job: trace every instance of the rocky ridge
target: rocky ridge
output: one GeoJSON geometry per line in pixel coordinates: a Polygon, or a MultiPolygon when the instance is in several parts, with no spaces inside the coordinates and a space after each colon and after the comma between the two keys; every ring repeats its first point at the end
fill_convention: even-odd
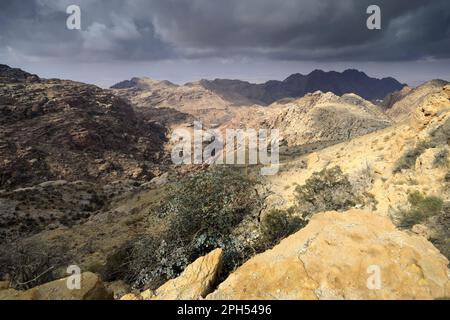
{"type": "Polygon", "coordinates": [[[431,80],[415,88],[405,87],[401,91],[395,92],[387,96],[384,101],[384,107],[387,109],[385,114],[397,123],[407,120],[414,111],[426,100],[428,96],[437,93],[439,93],[448,82],[443,80],[431,80]]]}
{"type": "Polygon", "coordinates": [[[357,70],[350,69],[342,72],[325,72],[321,70],[314,70],[309,75],[303,75],[298,73],[290,76],[283,81],[271,81],[261,84],[252,84],[248,82],[236,80],[217,79],[212,81],[204,80],[201,82],[203,86],[216,93],[224,97],[239,96],[242,98],[249,99],[255,103],[263,105],[268,105],[280,99],[301,97],[306,94],[318,91],[331,92],[339,96],[348,93],[354,93],[368,100],[383,99],[387,94],[401,89],[405,86],[392,78],[377,79],[369,77],[364,73],[357,70]]]}

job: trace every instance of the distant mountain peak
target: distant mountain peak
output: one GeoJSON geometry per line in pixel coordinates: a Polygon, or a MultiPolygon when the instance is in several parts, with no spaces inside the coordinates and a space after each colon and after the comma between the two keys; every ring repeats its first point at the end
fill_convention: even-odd
{"type": "MultiPolygon", "coordinates": [[[[195,82],[187,83],[186,86],[199,85],[217,94],[222,97],[231,97],[240,101],[250,101],[256,104],[269,105],[278,100],[286,98],[297,98],[316,91],[331,92],[339,96],[349,93],[353,93],[367,100],[373,100],[382,99],[391,93],[402,89],[405,85],[391,77],[380,79],[370,77],[365,73],[356,69],[348,69],[342,72],[330,71],[325,71],[317,69],[306,75],[299,73],[292,74],[283,81],[271,80],[261,84],[254,84],[246,81],[225,79],[221,79],[207,80],[203,79],[195,82]]],[[[165,83],[156,81],[150,81],[142,78],[137,81],[133,79],[128,81],[124,81],[113,86],[110,88],[117,89],[148,88],[149,86],[174,85],[169,82],[165,83]]]]}
{"type": "Polygon", "coordinates": [[[139,89],[146,88],[150,86],[167,86],[174,87],[178,86],[174,84],[169,81],[165,80],[158,80],[152,79],[148,77],[134,77],[130,79],[132,80],[126,80],[118,83],[110,87],[112,89],[132,89],[134,88],[139,89]]]}

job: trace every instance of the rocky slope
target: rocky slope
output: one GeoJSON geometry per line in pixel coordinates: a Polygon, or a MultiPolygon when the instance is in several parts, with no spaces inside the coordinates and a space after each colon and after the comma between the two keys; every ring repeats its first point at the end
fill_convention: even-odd
{"type": "Polygon", "coordinates": [[[401,122],[406,120],[416,109],[419,106],[423,103],[428,96],[440,92],[442,89],[448,82],[443,80],[432,80],[421,85],[415,88],[405,87],[401,91],[395,92],[387,96],[384,101],[384,105],[386,109],[386,113],[394,122],[401,122]]]}
{"type": "MultiPolygon", "coordinates": [[[[450,121],[450,87],[446,86],[438,92],[427,97],[404,124],[391,127],[306,155],[287,159],[283,164],[280,174],[267,178],[266,185],[269,189],[269,195],[266,199],[267,208],[288,208],[296,205],[298,199],[295,191],[299,185],[311,184],[311,176],[325,169],[339,166],[349,178],[355,194],[362,190],[373,201],[353,205],[364,209],[353,209],[334,212],[316,213],[302,230],[287,238],[274,248],[252,258],[211,291],[206,299],[313,299],[435,299],[448,298],[450,294],[449,261],[450,236],[449,231],[449,205],[450,196],[448,184],[449,168],[448,162],[435,162],[449,153],[450,121]],[[408,201],[408,196],[417,192],[428,196],[424,216],[420,219],[415,220],[416,225],[406,228],[399,225],[398,216],[414,209],[415,204],[408,201]],[[439,197],[445,205],[431,215],[432,199],[435,203],[439,197]],[[408,166],[403,166],[404,156],[414,149],[416,154],[408,166]],[[424,141],[429,143],[419,151],[416,147],[424,141]]],[[[328,186],[338,193],[324,197],[327,202],[334,202],[339,195],[338,186],[334,181],[324,181],[323,184],[309,185],[316,193],[315,198],[328,186]]],[[[193,282],[197,275],[191,275],[193,282]]],[[[308,201],[318,201],[314,198],[308,201]]]]}
{"type": "Polygon", "coordinates": [[[271,115],[262,121],[262,127],[266,126],[272,129],[278,128],[283,138],[289,146],[328,142],[335,142],[347,140],[385,128],[390,125],[389,121],[380,111],[376,106],[354,94],[347,94],[339,97],[331,93],[316,92],[299,99],[283,104],[276,103],[270,107],[277,108],[282,107],[281,112],[275,116],[271,115]]]}
{"type": "Polygon", "coordinates": [[[113,87],[118,95],[129,99],[143,114],[158,113],[168,115],[165,120],[159,120],[172,128],[182,125],[192,125],[194,119],[202,121],[205,127],[212,127],[221,130],[228,128],[254,128],[279,129],[281,137],[289,147],[295,147],[316,144],[322,144],[327,145],[346,140],[384,128],[390,125],[390,121],[381,108],[355,94],[345,94],[340,97],[330,92],[324,93],[318,91],[297,99],[287,98],[278,101],[266,107],[257,104],[251,105],[253,100],[239,97],[239,89],[232,85],[224,91],[210,86],[204,81],[178,86],[165,81],[159,81],[137,78],[118,84],[113,87]],[[168,110],[182,113],[184,117],[169,117],[168,110]]]}
{"type": "Polygon", "coordinates": [[[386,128],[392,124],[389,118],[383,113],[381,108],[354,94],[346,94],[340,97],[330,92],[326,93],[318,91],[297,99],[284,99],[276,102],[266,108],[253,108],[246,112],[238,113],[234,119],[227,123],[224,127],[237,128],[255,128],[278,129],[282,142],[282,153],[290,153],[299,151],[308,152],[316,148],[321,148],[386,128]]]}
{"type": "Polygon", "coordinates": [[[134,112],[131,106],[110,92],[94,86],[70,81],[54,80],[44,80],[20,70],[10,68],[6,66],[0,66],[0,189],[5,188],[11,189],[17,186],[27,186],[52,180],[114,181],[123,178],[145,179],[152,178],[158,170],[157,163],[160,159],[165,137],[165,127],[150,120],[145,120],[134,112]]]}
{"type": "Polygon", "coordinates": [[[127,99],[141,112],[148,113],[156,109],[159,114],[162,111],[166,113],[161,121],[169,126],[191,121],[192,124],[193,119],[200,119],[207,126],[213,126],[225,123],[233,117],[233,111],[231,107],[235,105],[235,101],[224,99],[217,94],[205,88],[199,83],[192,83],[181,86],[165,81],[158,81],[147,78],[136,78],[113,86],[114,92],[119,96],[127,99]],[[168,110],[173,110],[169,114],[168,110]],[[178,116],[173,115],[178,112],[178,116]]]}

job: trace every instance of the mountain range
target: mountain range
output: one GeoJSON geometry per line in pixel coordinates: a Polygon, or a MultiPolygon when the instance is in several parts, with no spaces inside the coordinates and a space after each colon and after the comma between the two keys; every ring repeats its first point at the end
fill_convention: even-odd
{"type": "MultiPolygon", "coordinates": [[[[333,71],[327,72],[320,70],[315,70],[308,75],[304,75],[299,73],[293,74],[283,81],[272,80],[261,84],[254,84],[249,82],[238,80],[218,79],[212,80],[200,80],[199,84],[209,90],[228,100],[247,100],[260,105],[268,105],[278,100],[285,98],[294,98],[303,96],[308,93],[312,93],[316,91],[331,92],[340,96],[347,93],[354,93],[368,100],[382,99],[390,93],[400,90],[406,86],[395,79],[391,77],[380,79],[370,77],[363,72],[353,69],[348,69],[341,73],[333,71]]],[[[138,81],[136,78],[129,81],[124,81],[112,86],[111,89],[127,89],[135,87],[138,81]]],[[[167,80],[165,84],[170,84],[167,80]]]]}
{"type": "Polygon", "coordinates": [[[446,81],[433,80],[415,88],[408,87],[391,78],[373,79],[355,69],[343,73],[315,71],[306,76],[294,75],[285,80],[256,84],[235,80],[202,80],[181,85],[144,78],[134,78],[107,89],[70,80],[44,79],[21,70],[0,64],[0,299],[122,299],[126,300],[181,299],[448,299],[450,244],[450,86],[446,81]],[[280,133],[280,170],[274,176],[260,176],[259,166],[174,165],[170,159],[173,128],[192,130],[194,121],[202,121],[205,129],[278,129],[280,133]],[[82,290],[70,291],[61,279],[67,275],[67,266],[75,263],[82,269],[82,290]],[[375,264],[383,271],[383,285],[379,291],[370,290],[367,285],[367,270],[375,264]]]}

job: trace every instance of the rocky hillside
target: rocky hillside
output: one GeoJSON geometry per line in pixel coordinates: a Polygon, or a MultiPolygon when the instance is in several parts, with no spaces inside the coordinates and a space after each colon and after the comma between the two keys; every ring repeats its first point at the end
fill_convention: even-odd
{"type": "Polygon", "coordinates": [[[266,185],[269,191],[265,201],[267,210],[262,212],[261,221],[272,221],[271,230],[283,235],[296,215],[309,215],[307,225],[271,249],[251,258],[223,281],[217,280],[215,275],[225,259],[217,250],[191,264],[181,276],[159,288],[123,296],[123,300],[188,299],[223,299],[227,300],[252,299],[304,299],[309,300],[350,299],[441,299],[450,297],[449,259],[450,255],[449,210],[450,195],[449,188],[450,86],[428,97],[413,113],[407,123],[356,138],[320,151],[286,160],[279,175],[267,178],[266,185]],[[375,272],[379,272],[380,283],[372,282],[375,272]],[[277,224],[275,219],[287,219],[277,224]]]}
{"type": "MultiPolygon", "coordinates": [[[[151,112],[151,109],[158,109],[157,113],[163,112],[161,121],[169,125],[178,125],[193,119],[193,118],[202,120],[205,125],[210,126],[219,125],[228,122],[234,115],[232,108],[239,101],[224,99],[219,95],[207,89],[199,83],[192,83],[181,86],[173,84],[167,81],[159,81],[146,78],[133,78],[132,80],[123,82],[113,86],[114,92],[119,96],[127,99],[139,110],[145,113],[151,112]],[[178,113],[177,117],[172,113],[178,113]],[[172,110],[171,114],[167,110],[172,110]]],[[[249,100],[241,101],[244,104],[250,104],[249,100]]]]}
{"type": "Polygon", "coordinates": [[[428,96],[440,92],[442,89],[448,82],[443,80],[431,80],[415,88],[406,87],[401,90],[388,95],[385,99],[383,104],[386,109],[386,113],[394,122],[401,122],[409,118],[409,117],[416,109],[416,108],[422,104],[428,96]]]}
{"type": "Polygon", "coordinates": [[[106,90],[90,85],[69,81],[41,79],[34,75],[2,65],[0,71],[0,189],[8,189],[20,186],[27,186],[52,180],[112,181],[125,178],[142,179],[151,179],[158,170],[158,163],[162,157],[163,144],[165,139],[165,127],[151,120],[146,120],[139,116],[128,103],[106,90]]]}
{"type": "Polygon", "coordinates": [[[354,94],[346,94],[340,97],[330,92],[325,93],[319,91],[297,99],[284,99],[276,102],[266,108],[251,108],[246,112],[242,112],[226,125],[230,127],[242,127],[255,128],[278,129],[282,138],[283,152],[293,152],[300,149],[307,150],[331,145],[379,130],[387,127],[392,124],[388,117],[383,113],[381,108],[354,94]]]}

